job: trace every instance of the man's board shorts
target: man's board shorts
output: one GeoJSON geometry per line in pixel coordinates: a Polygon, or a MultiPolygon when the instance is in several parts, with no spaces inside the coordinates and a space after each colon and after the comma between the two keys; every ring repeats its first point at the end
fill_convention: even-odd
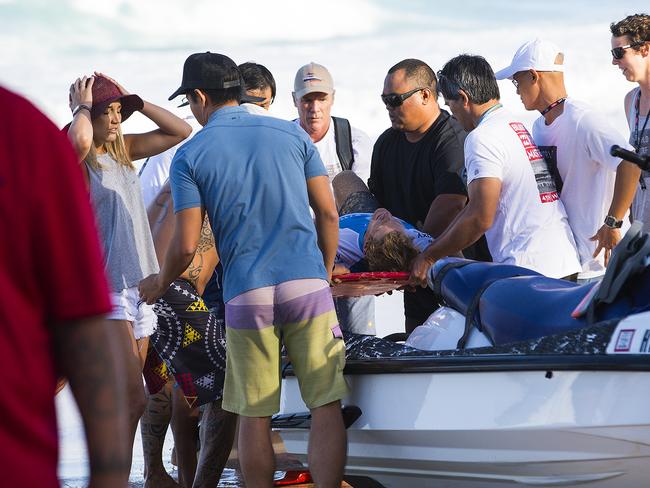
{"type": "Polygon", "coordinates": [[[151,336],[156,328],[157,320],[152,306],[145,303],[139,299],[139,292],[137,287],[130,287],[117,292],[112,292],[110,296],[113,308],[107,319],[114,320],[128,321],[132,323],[135,339],[140,339],[151,336]]]}
{"type": "Polygon", "coordinates": [[[145,362],[144,375],[149,393],[155,395],[163,386],[171,373],[191,406],[199,406],[220,399],[222,395],[226,365],[225,330],[223,319],[210,312],[192,284],[183,279],[177,279],[170,286],[166,292],[154,305],[154,310],[158,318],[158,327],[155,333],[151,336],[149,353],[145,362]]]}
{"type": "Polygon", "coordinates": [[[309,409],[316,408],[343,398],[348,392],[343,376],[345,361],[345,347],[335,311],[328,281],[320,279],[303,279],[284,282],[277,285],[250,290],[237,296],[225,304],[226,332],[228,355],[222,407],[228,411],[251,417],[269,417],[280,410],[281,365],[281,346],[284,345],[299,383],[302,398],[309,409]]]}

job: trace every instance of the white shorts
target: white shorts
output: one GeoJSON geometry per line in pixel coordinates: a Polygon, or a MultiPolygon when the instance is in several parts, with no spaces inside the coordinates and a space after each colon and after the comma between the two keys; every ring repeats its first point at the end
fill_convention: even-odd
{"type": "Polygon", "coordinates": [[[113,309],[107,318],[114,320],[125,320],[132,323],[135,339],[140,339],[152,335],[157,326],[157,317],[153,310],[153,306],[140,301],[137,285],[123,290],[117,293],[111,293],[111,300],[113,309]]]}

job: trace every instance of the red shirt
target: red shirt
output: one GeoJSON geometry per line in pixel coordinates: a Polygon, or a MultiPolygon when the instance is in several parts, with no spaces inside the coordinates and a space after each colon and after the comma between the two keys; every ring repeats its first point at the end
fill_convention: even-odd
{"type": "Polygon", "coordinates": [[[66,137],[42,114],[24,99],[0,88],[0,106],[3,112],[0,122],[0,380],[0,465],[3,486],[58,487],[56,474],[58,453],[54,397],[56,375],[52,333],[55,327],[65,327],[65,321],[104,314],[111,309],[96,228],[77,159],[66,137]]]}

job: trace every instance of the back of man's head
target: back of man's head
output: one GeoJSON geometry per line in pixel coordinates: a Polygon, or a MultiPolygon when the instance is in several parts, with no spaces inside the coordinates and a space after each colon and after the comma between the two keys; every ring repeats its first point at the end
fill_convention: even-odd
{"type": "Polygon", "coordinates": [[[247,62],[239,65],[239,69],[243,80],[243,87],[245,92],[262,91],[267,89],[271,89],[271,102],[273,101],[276,95],[276,82],[271,72],[263,65],[253,62],[247,62]]]}
{"type": "Polygon", "coordinates": [[[466,94],[470,102],[479,105],[484,104],[492,100],[497,100],[501,97],[494,73],[488,62],[482,56],[463,54],[450,59],[438,74],[438,86],[443,97],[448,100],[459,100],[461,90],[466,94]]]}
{"type": "Polygon", "coordinates": [[[199,89],[206,95],[212,105],[219,106],[233,101],[239,104],[241,97],[241,75],[237,66],[230,57],[216,53],[207,52],[192,54],[185,60],[181,85],[169,98],[169,100],[183,94],[195,98],[194,90],[199,89]]]}
{"type": "Polygon", "coordinates": [[[405,59],[392,66],[388,71],[388,75],[404,69],[405,79],[414,81],[417,86],[423,88],[429,88],[436,94],[437,80],[435,72],[424,62],[418,59],[410,58],[409,59],[405,59]]]}

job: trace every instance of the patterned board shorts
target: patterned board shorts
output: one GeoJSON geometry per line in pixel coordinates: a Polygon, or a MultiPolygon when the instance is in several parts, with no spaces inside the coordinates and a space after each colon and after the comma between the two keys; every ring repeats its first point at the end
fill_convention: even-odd
{"type": "Polygon", "coordinates": [[[167,291],[154,305],[154,311],[158,318],[158,328],[150,338],[150,347],[143,372],[149,393],[154,394],[161,390],[171,373],[183,392],[190,406],[199,406],[221,398],[224,383],[226,360],[224,320],[209,311],[193,286],[185,279],[177,279],[172,283],[167,291]]]}
{"type": "Polygon", "coordinates": [[[299,384],[302,397],[306,405],[311,409],[342,399],[348,392],[342,372],[345,364],[345,346],[337,319],[328,282],[320,279],[300,279],[248,291],[227,302],[225,309],[227,329],[227,368],[222,407],[228,411],[251,417],[267,417],[279,411],[281,378],[280,369],[280,359],[281,346],[285,346],[299,384]]]}

